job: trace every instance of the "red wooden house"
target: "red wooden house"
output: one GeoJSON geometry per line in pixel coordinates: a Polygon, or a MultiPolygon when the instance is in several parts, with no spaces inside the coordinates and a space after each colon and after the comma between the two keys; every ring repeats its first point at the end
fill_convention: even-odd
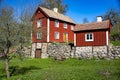
{"type": "Polygon", "coordinates": [[[32,43],[50,42],[63,42],[74,41],[74,35],[73,31],[75,24],[75,22],[70,18],[69,17],[64,15],[57,12],[57,8],[55,8],[52,10],[50,10],[46,8],[40,7],[38,7],[38,8],[35,12],[32,18],[33,26],[32,39],[32,43]]]}
{"type": "Polygon", "coordinates": [[[48,43],[55,42],[67,42],[71,41],[74,42],[74,34],[73,30],[74,30],[75,23],[72,19],[67,16],[64,15],[57,12],[57,8],[55,8],[52,10],[46,9],[48,8],[38,7],[34,14],[32,18],[32,26],[33,24],[32,31],[32,51],[31,55],[32,57],[41,58],[39,57],[44,58],[48,57],[47,56],[47,47],[48,43]]]}
{"type": "Polygon", "coordinates": [[[104,46],[109,45],[110,37],[110,32],[111,24],[109,20],[102,21],[102,18],[100,17],[97,18],[98,22],[89,23],[85,24],[77,25],[75,26],[74,35],[75,33],[75,38],[74,42],[75,46],[80,46],[78,47],[87,46],[104,46]]]}

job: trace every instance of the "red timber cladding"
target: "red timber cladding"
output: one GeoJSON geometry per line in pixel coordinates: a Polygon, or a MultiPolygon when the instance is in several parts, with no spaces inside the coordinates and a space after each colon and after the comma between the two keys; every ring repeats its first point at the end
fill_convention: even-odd
{"type": "Polygon", "coordinates": [[[76,46],[101,46],[106,45],[106,30],[99,30],[101,31],[96,31],[86,32],[88,31],[81,32],[77,32],[76,35],[76,46]],[[85,34],[87,33],[93,33],[94,37],[94,41],[87,41],[86,43],[85,38],[85,34]]]}
{"type": "Polygon", "coordinates": [[[63,33],[66,33],[64,32],[68,33],[68,41],[74,41],[74,33],[71,29],[71,25],[76,26],[74,24],[68,23],[66,21],[67,25],[67,29],[66,29],[63,27],[65,22],[64,21],[60,21],[59,19],[59,27],[57,27],[59,28],[55,27],[55,19],[52,19],[51,17],[50,22],[50,42],[64,42],[63,39],[63,33]],[[60,36],[59,35],[59,39],[55,39],[55,34],[53,33],[58,32],[59,32],[60,36]]]}
{"type": "Polygon", "coordinates": [[[44,13],[39,10],[41,9],[38,9],[35,14],[33,22],[33,25],[32,29],[34,30],[32,36],[32,42],[47,42],[47,18],[44,14],[44,13]],[[42,39],[37,39],[36,34],[37,30],[38,31],[42,32],[42,37],[43,35],[42,39]],[[42,19],[42,27],[37,28],[37,21],[38,19],[42,19]],[[40,11],[40,13],[37,12],[40,11]]]}
{"type": "Polygon", "coordinates": [[[64,42],[63,39],[63,33],[66,32],[68,33],[68,41],[70,41],[74,42],[74,33],[71,29],[71,25],[75,26],[73,25],[75,24],[67,23],[67,29],[66,29],[63,27],[65,22],[64,21],[60,21],[59,19],[59,27],[57,27],[59,28],[55,27],[55,19],[50,19],[50,42],[64,42]],[[60,36],[59,35],[59,39],[55,39],[55,34],[53,33],[58,32],[59,32],[60,36]]]}

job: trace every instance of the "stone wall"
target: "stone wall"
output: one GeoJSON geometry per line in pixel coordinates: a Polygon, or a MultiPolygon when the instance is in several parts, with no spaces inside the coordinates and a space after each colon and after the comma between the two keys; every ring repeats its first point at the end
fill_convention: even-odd
{"type": "Polygon", "coordinates": [[[98,58],[102,58],[107,56],[107,46],[89,46],[85,47],[76,47],[75,56],[76,58],[87,59],[95,57],[98,58]]]}
{"type": "Polygon", "coordinates": [[[75,56],[74,57],[82,59],[83,59],[98,58],[96,59],[108,58],[113,59],[120,58],[120,46],[108,46],[110,47],[104,46],[90,46],[86,47],[76,47],[75,56]]]}
{"type": "MultiPolygon", "coordinates": [[[[106,46],[95,46],[79,47],[72,47],[72,50],[70,46],[71,45],[64,44],[60,44],[44,43],[33,43],[32,45],[31,52],[30,54],[32,58],[35,58],[35,51],[36,49],[40,49],[42,50],[41,54],[41,58],[44,58],[53,57],[57,59],[61,59],[72,58],[77,58],[86,59],[95,58],[99,59],[104,58],[108,58],[108,57],[112,59],[120,58],[120,46],[112,46],[112,45],[108,47],[106,46]]],[[[29,51],[30,53],[30,50],[29,51]]]]}
{"type": "Polygon", "coordinates": [[[65,44],[61,44],[55,45],[51,44],[49,45],[48,46],[48,53],[49,57],[52,57],[56,59],[63,60],[67,58],[70,58],[71,54],[70,55],[71,51],[71,47],[69,45],[65,44]]]}
{"type": "Polygon", "coordinates": [[[111,46],[110,49],[110,53],[109,51],[110,55],[109,55],[112,59],[116,59],[120,58],[120,46],[111,46]]]}

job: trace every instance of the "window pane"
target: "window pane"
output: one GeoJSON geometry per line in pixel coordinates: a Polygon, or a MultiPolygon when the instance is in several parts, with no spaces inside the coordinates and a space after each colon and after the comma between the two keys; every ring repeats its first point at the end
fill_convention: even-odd
{"type": "Polygon", "coordinates": [[[42,23],[42,20],[40,18],[37,22],[37,27],[41,27],[42,23]]]}
{"type": "Polygon", "coordinates": [[[59,27],[59,21],[57,20],[55,20],[55,27],[59,27]]]}
{"type": "Polygon", "coordinates": [[[90,39],[92,39],[92,34],[90,34],[90,39]]]}
{"type": "Polygon", "coordinates": [[[89,40],[89,34],[87,34],[87,40],[89,40]]]}
{"type": "Polygon", "coordinates": [[[38,32],[37,33],[37,39],[42,39],[42,33],[38,32]]]}
{"type": "Polygon", "coordinates": [[[55,39],[59,39],[59,32],[55,32],[55,39]]]}
{"type": "Polygon", "coordinates": [[[68,24],[64,23],[64,28],[68,29],[67,28],[67,25],[68,24]]]}

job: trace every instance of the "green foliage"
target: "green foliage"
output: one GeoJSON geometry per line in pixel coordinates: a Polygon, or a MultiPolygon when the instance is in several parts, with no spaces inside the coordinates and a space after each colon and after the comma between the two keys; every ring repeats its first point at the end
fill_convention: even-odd
{"type": "Polygon", "coordinates": [[[53,45],[59,45],[59,42],[52,42],[53,45]]]}
{"type": "Polygon", "coordinates": [[[111,41],[111,43],[115,46],[120,46],[120,41],[111,41]]]}
{"type": "Polygon", "coordinates": [[[66,13],[67,9],[67,4],[65,4],[64,5],[63,0],[40,0],[40,4],[39,5],[46,8],[53,10],[53,8],[58,8],[58,12],[64,14],[66,13]]]}
{"type": "Polygon", "coordinates": [[[119,36],[120,32],[120,15],[119,11],[112,9],[110,10],[103,15],[103,20],[110,20],[112,25],[111,36],[111,40],[113,41],[120,40],[120,34],[119,36]]]}
{"type": "MultiPolygon", "coordinates": [[[[72,59],[68,59],[64,61],[57,61],[53,59],[50,58],[46,59],[34,59],[28,58],[30,59],[25,59],[22,61],[16,58],[14,58],[14,59],[10,61],[10,66],[11,76],[10,80],[18,80],[16,79],[23,80],[119,80],[120,78],[120,59],[116,60],[106,61],[108,60],[84,60],[72,59]]],[[[5,79],[4,63],[1,59],[0,61],[0,79],[3,80],[5,79]]]]}

